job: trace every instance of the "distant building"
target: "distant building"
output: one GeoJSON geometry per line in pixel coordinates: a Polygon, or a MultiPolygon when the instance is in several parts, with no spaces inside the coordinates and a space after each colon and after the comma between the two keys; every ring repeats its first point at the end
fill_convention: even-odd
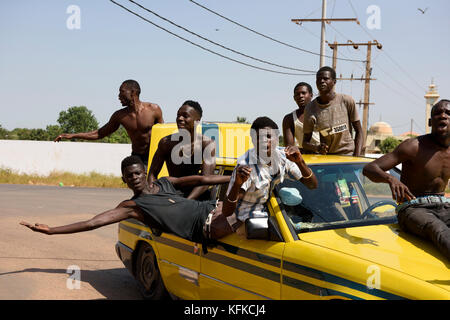
{"type": "MultiPolygon", "coordinates": [[[[405,140],[412,137],[419,136],[420,134],[414,131],[410,131],[403,133],[398,136],[393,135],[392,127],[386,122],[379,121],[373,124],[370,128],[367,135],[365,153],[370,154],[377,154],[381,153],[379,146],[383,140],[389,137],[393,137],[401,141],[405,140]]],[[[440,96],[437,91],[436,86],[432,80],[428,91],[424,96],[426,101],[425,120],[425,132],[430,134],[431,129],[428,125],[428,120],[431,116],[430,114],[432,106],[437,102],[440,96]]]]}
{"type": "Polygon", "coordinates": [[[418,133],[413,131],[409,131],[401,134],[397,136],[394,136],[392,128],[388,123],[380,121],[381,122],[377,122],[370,127],[367,137],[366,145],[366,149],[365,153],[370,154],[381,154],[381,149],[380,151],[379,146],[383,140],[389,137],[392,137],[400,141],[403,141],[412,137],[415,137],[421,135],[418,133]]]}
{"type": "Polygon", "coordinates": [[[370,128],[367,135],[366,145],[366,149],[365,153],[376,154],[381,153],[379,146],[383,140],[388,137],[392,137],[393,135],[392,127],[388,123],[380,121],[373,124],[370,128]]]}
{"type": "Polygon", "coordinates": [[[416,136],[422,135],[418,133],[413,131],[409,131],[404,133],[403,133],[396,137],[398,139],[402,141],[409,138],[414,137],[418,137],[416,136]]]}
{"type": "Polygon", "coordinates": [[[438,100],[440,96],[437,91],[436,87],[433,80],[432,80],[430,86],[429,84],[429,89],[427,93],[425,94],[426,104],[425,126],[425,133],[428,133],[427,134],[431,132],[431,129],[428,124],[428,120],[431,116],[430,111],[431,113],[431,108],[438,100]]]}

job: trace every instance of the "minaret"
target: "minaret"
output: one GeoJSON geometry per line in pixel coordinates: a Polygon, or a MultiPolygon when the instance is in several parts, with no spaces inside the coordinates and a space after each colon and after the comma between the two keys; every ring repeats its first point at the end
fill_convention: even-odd
{"type": "Polygon", "coordinates": [[[432,128],[428,125],[428,121],[432,115],[430,114],[432,106],[436,103],[440,96],[438,93],[435,85],[433,79],[432,79],[431,83],[429,86],[429,91],[425,94],[426,104],[426,113],[425,126],[425,130],[426,134],[430,133],[432,128]]]}

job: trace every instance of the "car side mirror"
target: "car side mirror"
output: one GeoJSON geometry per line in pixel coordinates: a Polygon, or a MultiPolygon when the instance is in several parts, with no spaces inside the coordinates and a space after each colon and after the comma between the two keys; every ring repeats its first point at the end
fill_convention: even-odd
{"type": "Polygon", "coordinates": [[[247,239],[257,239],[262,240],[282,242],[283,238],[277,224],[275,217],[261,217],[257,218],[250,218],[245,221],[245,226],[247,235],[247,239]]]}

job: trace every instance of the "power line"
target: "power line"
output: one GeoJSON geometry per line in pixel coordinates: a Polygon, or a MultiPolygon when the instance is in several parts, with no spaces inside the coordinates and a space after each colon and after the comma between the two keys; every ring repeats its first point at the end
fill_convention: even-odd
{"type": "Polygon", "coordinates": [[[292,73],[278,71],[264,68],[256,66],[237,60],[216,52],[210,49],[204,47],[172,32],[141,16],[133,11],[122,5],[118,3],[113,0],[108,0],[117,6],[147,22],[160,29],[176,37],[193,45],[213,54],[219,56],[223,58],[237,63],[243,65],[256,69],[260,70],[279,74],[292,75],[299,76],[297,75],[306,76],[306,75],[310,76],[315,75],[311,73],[306,74],[292,73]]]}
{"type": "MultiPolygon", "coordinates": [[[[420,100],[422,98],[418,96],[405,85],[397,80],[397,79],[390,74],[382,68],[381,68],[378,63],[377,65],[374,60],[377,58],[379,57],[380,53],[378,53],[375,59],[372,60],[374,66],[378,68],[385,74],[395,82],[399,85],[401,86],[407,91],[414,97],[420,100]]],[[[340,36],[344,38],[348,38],[334,27],[330,25],[340,36]]],[[[352,5],[352,9],[357,17],[356,12],[352,5]]],[[[384,48],[379,51],[386,53],[384,48]]],[[[360,69],[364,70],[361,66],[357,65],[360,69]]],[[[388,88],[394,91],[392,88],[386,85],[388,88]]],[[[352,3],[349,0],[350,4],[352,3]]],[[[381,79],[380,82],[382,82],[381,79]]]]}
{"type": "MultiPolygon", "coordinates": [[[[189,0],[189,1],[202,8],[236,25],[247,30],[265,38],[286,46],[303,52],[319,56],[321,54],[300,48],[295,46],[276,39],[274,38],[261,33],[241,24],[222,15],[198,3],[193,0],[189,0]]],[[[353,61],[363,62],[365,61],[349,59],[341,58],[338,60],[353,61]]],[[[331,56],[326,56],[325,54],[325,57],[331,58],[331,56]]]]}
{"type": "Polygon", "coordinates": [[[286,69],[303,72],[316,73],[312,70],[307,70],[290,67],[288,67],[270,62],[257,58],[251,56],[240,52],[220,44],[204,37],[179,25],[168,19],[147,8],[136,2],[132,0],[127,0],[136,5],[146,11],[171,24],[178,28],[183,30],[204,40],[211,43],[224,49],[243,56],[247,58],[255,60],[259,62],[267,64],[281,68],[286,69]]]}
{"type": "MultiPolygon", "coordinates": [[[[387,51],[383,50],[383,51],[386,55],[391,61],[393,63],[409,78],[422,90],[424,90],[423,89],[422,85],[407,72],[390,56],[387,51]]],[[[351,1],[352,0],[348,0],[349,3],[356,17],[358,17],[358,16],[354,7],[351,1]]],[[[363,26],[359,25],[363,31],[373,39],[375,39],[363,26]]]]}

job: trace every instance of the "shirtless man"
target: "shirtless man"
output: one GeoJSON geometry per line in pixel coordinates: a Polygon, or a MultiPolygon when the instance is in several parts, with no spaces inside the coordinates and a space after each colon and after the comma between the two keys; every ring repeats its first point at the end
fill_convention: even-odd
{"type": "Polygon", "coordinates": [[[316,75],[316,85],[320,95],[312,101],[305,107],[305,111],[303,128],[304,132],[303,143],[303,149],[323,154],[334,154],[360,156],[363,144],[361,123],[352,97],[344,94],[335,93],[336,75],[335,69],[326,66],[319,69],[316,75]],[[320,144],[315,146],[312,142],[313,129],[319,131],[320,135],[320,144]],[[355,138],[352,137],[352,129],[355,129],[355,138]]]}
{"type": "Polygon", "coordinates": [[[433,106],[429,123],[432,129],[431,133],[404,141],[392,152],[364,166],[363,174],[375,182],[388,183],[391,189],[393,199],[399,203],[397,210],[399,224],[402,229],[432,241],[435,245],[449,260],[450,258],[450,199],[445,197],[445,191],[450,175],[450,100],[442,100],[433,106]],[[385,172],[402,162],[402,172],[400,181],[385,172]]]}
{"type": "MultiPolygon", "coordinates": [[[[226,218],[222,213],[222,203],[214,200],[204,201],[189,200],[178,195],[173,187],[188,186],[221,184],[229,182],[231,176],[221,176],[217,175],[207,176],[189,176],[180,178],[170,177],[164,177],[155,181],[152,185],[148,184],[145,168],[139,157],[135,156],[129,156],[122,161],[121,167],[123,180],[135,195],[129,200],[124,200],[115,208],[99,214],[88,220],[57,227],[51,227],[47,225],[38,223],[33,224],[23,221],[19,223],[34,231],[49,235],[60,234],[69,234],[93,230],[113,223],[132,218],[138,220],[152,228],[156,228],[163,232],[171,233],[190,241],[206,244],[212,239],[218,239],[233,232],[226,218]]],[[[248,179],[250,171],[248,167],[243,166],[237,169],[236,183],[241,184],[248,179]]]]}
{"type": "Polygon", "coordinates": [[[110,135],[118,129],[122,125],[126,130],[132,143],[132,155],[139,156],[146,166],[148,162],[148,158],[152,125],[159,123],[164,123],[161,109],[157,104],[139,101],[140,90],[139,83],[134,80],[126,80],[121,85],[119,91],[119,99],[121,103],[125,107],[113,113],[108,123],[99,129],[90,132],[69,134],[65,133],[58,136],[54,141],[57,142],[63,139],[74,139],[97,140],[110,135]]]}
{"type": "MultiPolygon", "coordinates": [[[[215,145],[214,141],[207,137],[196,133],[196,127],[202,116],[202,108],[198,102],[188,100],[178,109],[176,121],[179,132],[165,137],[161,139],[152,160],[148,177],[149,183],[155,181],[162,168],[165,161],[168,172],[170,177],[180,177],[194,175],[213,175],[215,167],[215,145]]],[[[198,186],[196,187],[187,187],[178,189],[189,199],[207,199],[210,197],[205,192],[209,186],[198,186]]]]}
{"type": "MultiPolygon", "coordinates": [[[[303,127],[304,113],[306,105],[311,101],[313,95],[312,88],[310,84],[303,82],[299,82],[294,88],[294,93],[293,97],[298,107],[296,110],[285,115],[282,125],[283,131],[283,138],[285,146],[297,146],[302,149],[303,143],[303,127]]],[[[319,135],[317,132],[313,132],[312,138],[313,140],[313,144],[320,144],[319,135]]]]}

